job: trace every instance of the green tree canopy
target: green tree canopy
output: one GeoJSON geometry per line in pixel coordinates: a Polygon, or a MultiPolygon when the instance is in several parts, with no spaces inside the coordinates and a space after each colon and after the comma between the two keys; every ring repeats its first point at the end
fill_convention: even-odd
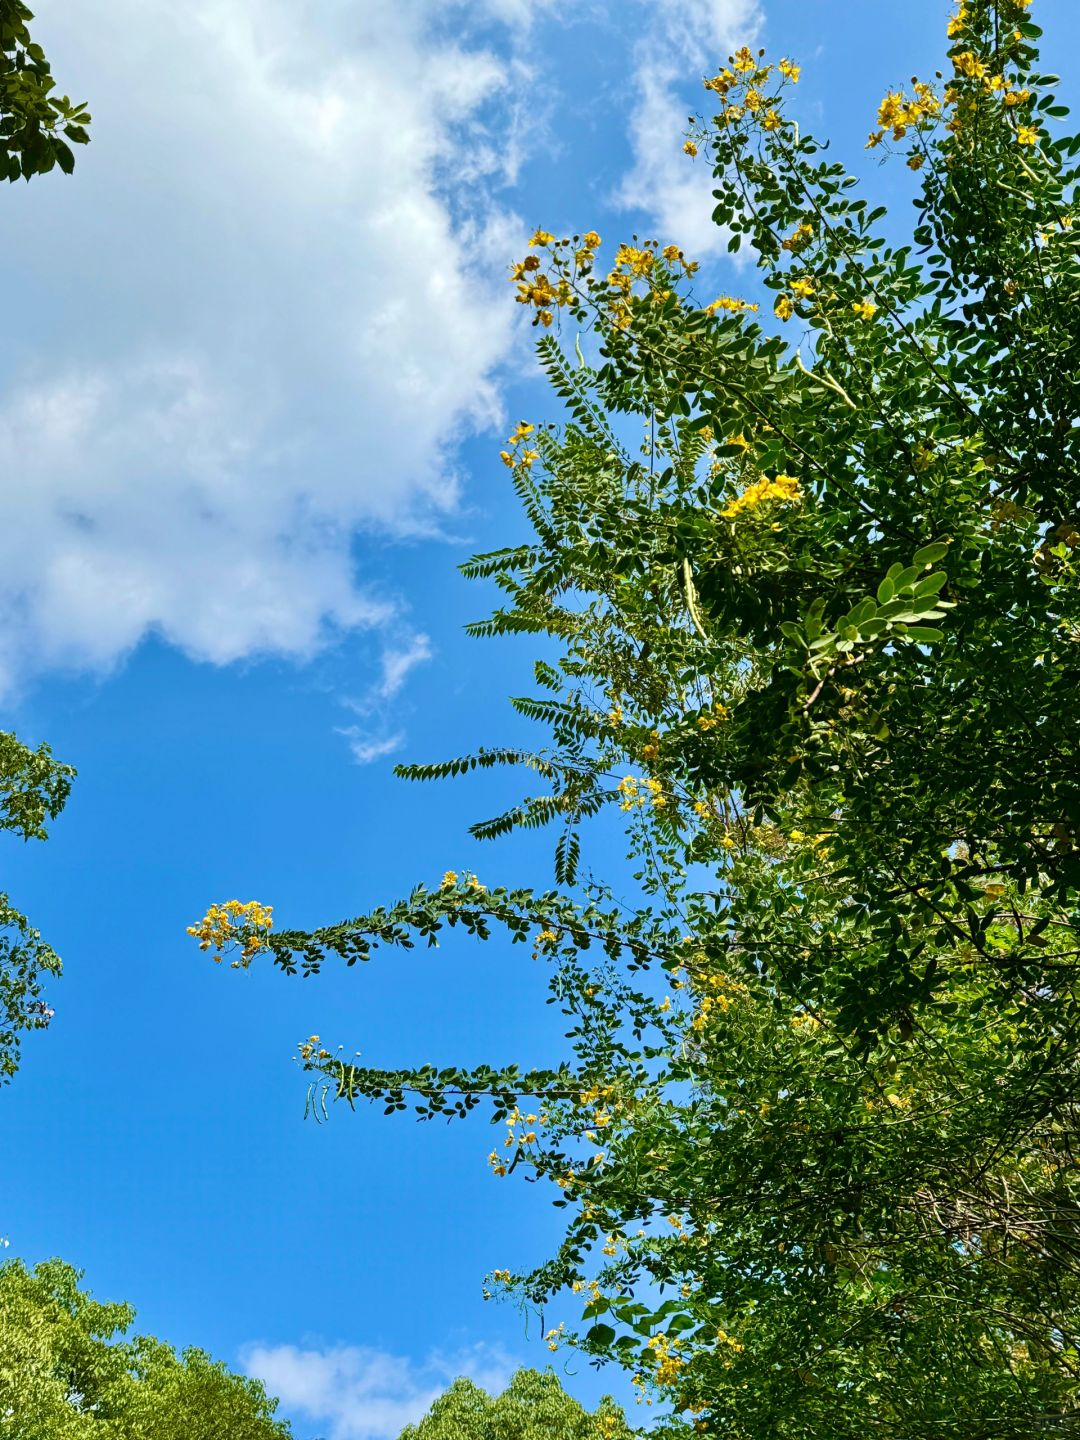
{"type": "MultiPolygon", "coordinates": [[[[45,976],[60,974],[60,959],[21,913],[11,905],[6,894],[0,893],[0,1082],[10,1079],[17,1069],[21,1034],[28,1030],[46,1028],[54,1012],[42,995],[45,976]]],[[[75,769],[55,760],[45,743],[33,751],[11,734],[0,732],[0,829],[26,840],[47,838],[46,822],[56,817],[66,803],[75,769]]]]}
{"type": "Polygon", "coordinates": [[[57,166],[66,173],[73,171],[75,160],[70,144],[88,144],[90,115],[85,105],[72,103],[68,97],[54,95],[55,83],[43,48],[33,41],[27,25],[34,15],[21,0],[0,0],[0,176],[12,181],[46,173],[57,166]]]}
{"type": "Polygon", "coordinates": [[[512,277],[541,330],[539,358],[568,414],[561,426],[519,424],[502,453],[533,533],[465,568],[506,595],[477,635],[541,635],[557,652],[535,666],[539,693],[513,702],[551,733],[539,752],[491,749],[402,772],[425,780],[508,762],[529,767],[541,791],[472,831],[482,837],[549,822],[559,826],[555,890],[506,890],[454,872],[396,905],[312,932],[267,933],[228,918],[212,935],[297,973],[460,934],[505,936],[551,962],[553,997],[565,1010],[573,1060],[526,1073],[497,1056],[489,1067],[386,1070],[350,1065],[313,1037],[300,1046],[315,1101],[373,1099],[392,1111],[465,1115],[483,1102],[505,1132],[490,1157],[497,1178],[520,1169],[550,1182],[567,1226],[558,1252],[530,1274],[493,1274],[491,1283],[538,1305],[581,1306],[582,1323],[549,1339],[630,1369],[644,1396],[672,1403],[666,1430],[748,1440],[1027,1440],[1080,1427],[1080,1173],[1078,1166],[1080,899],[1080,362],[1076,137],[1055,130],[1065,113],[1040,65],[1027,0],[965,0],[948,23],[945,83],[917,82],[884,96],[868,146],[908,164],[918,213],[909,243],[895,243],[855,177],[798,124],[791,102],[800,67],[744,48],[705,83],[711,106],[685,147],[715,173],[715,221],[756,257],[772,315],[755,299],[699,293],[699,271],[677,246],[633,239],[600,268],[600,236],[536,234],[512,277]],[[577,877],[580,822],[609,807],[624,818],[643,896],[637,906],[577,877]]]}
{"type": "Polygon", "coordinates": [[[178,1356],[171,1347],[151,1337],[126,1337],[135,1315],[129,1305],[98,1303],[79,1284],[81,1274],[56,1259],[29,1271],[17,1260],[0,1266],[0,1440],[289,1440],[289,1425],[273,1419],[277,1403],[267,1397],[261,1383],[232,1374],[195,1348],[178,1356]]]}
{"type": "Polygon", "coordinates": [[[523,1369],[515,1374],[506,1390],[494,1398],[468,1379],[458,1379],[417,1425],[404,1429],[399,1440],[633,1440],[621,1410],[606,1396],[591,1415],[567,1394],[554,1373],[523,1369]]]}

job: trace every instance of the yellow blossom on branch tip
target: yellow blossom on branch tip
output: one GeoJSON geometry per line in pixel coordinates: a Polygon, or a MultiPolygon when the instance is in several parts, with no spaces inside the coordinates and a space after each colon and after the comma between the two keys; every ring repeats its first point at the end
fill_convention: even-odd
{"type": "Polygon", "coordinates": [[[531,238],[529,242],[530,247],[545,247],[553,243],[555,238],[554,235],[542,229],[537,229],[531,238]]]}
{"type": "Polygon", "coordinates": [[[733,68],[737,71],[744,72],[756,70],[757,63],[748,46],[743,46],[737,51],[732,59],[733,68]]]}
{"type": "Polygon", "coordinates": [[[869,319],[873,317],[878,307],[872,302],[865,300],[852,303],[852,311],[859,317],[863,319],[869,319]]]}
{"type": "Polygon", "coordinates": [[[735,297],[727,296],[722,296],[717,298],[704,307],[706,314],[713,315],[722,310],[732,313],[741,313],[745,311],[755,312],[760,307],[755,303],[751,303],[735,297]]]}
{"type": "Polygon", "coordinates": [[[794,305],[790,297],[786,295],[783,295],[778,298],[774,308],[774,314],[783,321],[789,320],[794,312],[794,305]]]}
{"type": "Polygon", "coordinates": [[[693,141],[688,140],[684,142],[683,148],[683,152],[692,158],[698,154],[698,147],[693,141]]]}
{"type": "Polygon", "coordinates": [[[800,66],[787,58],[783,58],[779,63],[778,68],[781,74],[795,83],[799,81],[801,70],[800,66]]]}
{"type": "Polygon", "coordinates": [[[1037,129],[1031,126],[1025,125],[1020,125],[1017,130],[1017,143],[1026,146],[1033,146],[1038,144],[1039,136],[1037,129]]]}

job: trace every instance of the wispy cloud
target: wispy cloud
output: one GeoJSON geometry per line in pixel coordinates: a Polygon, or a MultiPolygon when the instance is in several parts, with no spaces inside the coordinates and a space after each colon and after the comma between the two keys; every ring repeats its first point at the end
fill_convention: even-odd
{"type": "Polygon", "coordinates": [[[326,1440],[395,1440],[405,1426],[420,1419],[455,1376],[466,1375],[491,1393],[503,1389],[515,1367],[509,1356],[499,1349],[480,1344],[453,1355],[435,1353],[419,1362],[375,1348],[347,1345],[303,1349],[292,1345],[251,1345],[243,1352],[247,1374],[263,1381],[285,1410],[326,1428],[326,1440]]]}
{"type": "Polygon", "coordinates": [[[384,647],[379,660],[379,677],[359,698],[347,697],[342,700],[343,705],[362,719],[363,723],[340,727],[336,731],[347,739],[354,759],[360,765],[371,763],[397,751],[405,741],[405,733],[399,728],[400,708],[395,703],[412,670],[434,658],[430,638],[422,632],[414,633],[384,647]]]}
{"type": "Polygon", "coordinates": [[[701,92],[694,83],[707,72],[714,73],[735,47],[756,40],[763,18],[758,0],[649,0],[649,22],[636,48],[636,60],[631,91],[636,100],[629,124],[634,159],[615,196],[623,208],[645,212],[663,240],[681,245],[689,256],[708,257],[726,249],[726,235],[711,222],[713,180],[707,165],[684,156],[681,148],[688,115],[700,108],[701,92]]]}
{"type": "Polygon", "coordinates": [[[417,666],[431,659],[433,654],[429,637],[422,633],[416,633],[404,648],[389,648],[384,651],[381,658],[382,678],[375,690],[378,698],[384,702],[392,699],[398,694],[410,672],[417,666]]]}

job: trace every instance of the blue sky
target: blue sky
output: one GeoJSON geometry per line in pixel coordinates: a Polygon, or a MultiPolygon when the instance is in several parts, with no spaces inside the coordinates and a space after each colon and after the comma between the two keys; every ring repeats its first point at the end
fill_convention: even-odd
{"type": "MultiPolygon", "coordinates": [[[[497,881],[547,880],[548,840],[476,847],[464,830],[518,792],[507,775],[427,788],[393,780],[394,758],[433,759],[526,734],[503,697],[529,688],[529,646],[466,641],[461,628],[492,600],[454,569],[472,551],[512,541],[523,529],[496,453],[512,420],[556,415],[532,365],[529,331],[503,277],[532,228],[656,234],[706,261],[703,285],[751,292],[708,224],[709,177],[680,154],[682,123],[699,104],[701,76],[746,39],[802,61],[801,116],[904,214],[911,177],[861,149],[882,93],[939,64],[948,7],[940,0],[661,0],[559,5],[541,0],[194,0],[180,7],[161,0],[41,1],[36,28],[64,88],[92,105],[94,142],[69,180],[56,175],[5,191],[5,260],[17,280],[0,346],[0,723],[79,766],[75,792],[48,845],[4,850],[4,885],[66,959],[51,1032],[28,1041],[21,1075],[0,1096],[0,1231],[28,1262],[57,1254],[82,1267],[99,1297],[132,1300],[143,1328],[249,1368],[282,1394],[301,1440],[390,1440],[461,1369],[497,1385],[515,1364],[547,1361],[535,1324],[480,1298],[484,1272],[540,1260],[559,1231],[543,1193],[489,1176],[487,1125],[421,1128],[371,1112],[305,1125],[295,1043],[314,1031],[377,1064],[550,1059],[561,1043],[540,970],[518,950],[453,948],[305,981],[208,965],[184,932],[213,899],[260,897],[289,926],[340,919],[460,867],[497,881]]],[[[1063,68],[1080,41],[1076,0],[1035,0],[1047,69],[1063,68]]],[[[566,1381],[585,1400],[606,1387],[587,1371],[566,1381]]]]}

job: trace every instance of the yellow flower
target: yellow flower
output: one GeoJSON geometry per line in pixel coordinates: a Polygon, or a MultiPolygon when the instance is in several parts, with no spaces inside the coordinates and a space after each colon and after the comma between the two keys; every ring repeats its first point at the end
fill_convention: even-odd
{"type": "Polygon", "coordinates": [[[774,314],[783,321],[789,320],[794,312],[794,304],[788,295],[783,295],[778,298],[774,308],[774,314]]]}
{"type": "Polygon", "coordinates": [[[746,109],[753,113],[760,109],[763,103],[763,99],[759,91],[752,87],[747,90],[745,98],[745,105],[746,109]]]}
{"type": "Polygon", "coordinates": [[[1039,136],[1037,129],[1028,125],[1020,125],[1017,130],[1017,143],[1026,146],[1033,146],[1038,144],[1039,136]]]}
{"type": "Polygon", "coordinates": [[[981,79],[987,74],[987,66],[969,49],[953,57],[954,67],[962,74],[970,78],[981,79]]]}
{"type": "Polygon", "coordinates": [[[683,152],[692,158],[698,154],[698,146],[691,140],[687,140],[683,146],[683,152]]]}
{"type": "Polygon", "coordinates": [[[458,878],[457,872],[448,869],[444,874],[440,888],[444,890],[452,888],[457,884],[458,878]]]}
{"type": "Polygon", "coordinates": [[[863,319],[869,319],[873,317],[878,307],[872,302],[864,299],[863,301],[853,302],[852,307],[853,313],[863,319]]]}
{"type": "Polygon", "coordinates": [[[813,281],[808,278],[799,278],[791,282],[791,288],[795,295],[803,299],[808,298],[813,295],[815,287],[813,281]]]}
{"type": "Polygon", "coordinates": [[[773,109],[769,109],[766,113],[762,120],[762,128],[767,131],[773,131],[779,128],[781,123],[779,114],[773,109]]]}
{"type": "Polygon", "coordinates": [[[948,21],[947,28],[947,36],[952,39],[961,32],[967,22],[968,17],[965,5],[961,4],[957,13],[948,21]]]}
{"type": "Polygon", "coordinates": [[[537,229],[531,238],[529,242],[530,247],[545,247],[553,243],[555,237],[550,233],[542,229],[537,229]]]}
{"type": "Polygon", "coordinates": [[[523,421],[518,423],[514,431],[508,439],[508,444],[516,444],[521,440],[533,432],[536,427],[532,424],[523,421]]]}
{"type": "Polygon", "coordinates": [[[732,60],[733,67],[736,71],[743,72],[756,70],[757,63],[748,46],[743,46],[736,53],[732,60]]]}
{"type": "Polygon", "coordinates": [[[782,58],[778,67],[782,75],[789,79],[794,83],[798,83],[801,72],[801,66],[786,58],[782,58]]]}
{"type": "Polygon", "coordinates": [[[1031,93],[1028,89],[1010,90],[1004,97],[1004,102],[1007,106],[1012,107],[1025,103],[1030,99],[1031,93]]]}
{"type": "Polygon", "coordinates": [[[718,75],[704,81],[704,88],[711,90],[723,97],[735,82],[736,78],[732,71],[725,68],[718,75]]]}
{"type": "Polygon", "coordinates": [[[813,237],[813,226],[808,222],[802,222],[796,228],[794,232],[781,243],[783,249],[793,253],[803,248],[813,237]]]}
{"type": "Polygon", "coordinates": [[[601,238],[599,234],[593,230],[585,232],[582,238],[584,245],[592,249],[598,248],[601,243],[601,238]]]}

